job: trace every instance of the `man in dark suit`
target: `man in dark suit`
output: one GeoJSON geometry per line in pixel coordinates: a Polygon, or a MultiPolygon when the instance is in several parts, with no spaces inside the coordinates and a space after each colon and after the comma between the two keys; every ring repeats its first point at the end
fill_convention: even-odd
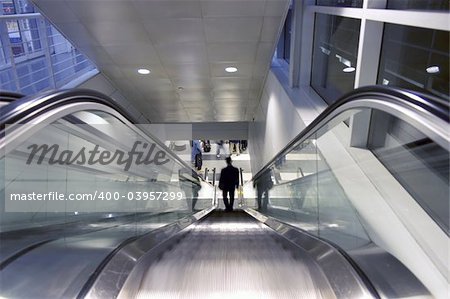
{"type": "Polygon", "coordinates": [[[222,169],[219,181],[219,187],[223,193],[223,200],[227,211],[233,211],[234,198],[235,190],[239,185],[239,170],[235,167],[232,166],[232,161],[230,157],[226,158],[227,167],[222,169]],[[228,196],[229,194],[230,202],[228,202],[228,196]]]}

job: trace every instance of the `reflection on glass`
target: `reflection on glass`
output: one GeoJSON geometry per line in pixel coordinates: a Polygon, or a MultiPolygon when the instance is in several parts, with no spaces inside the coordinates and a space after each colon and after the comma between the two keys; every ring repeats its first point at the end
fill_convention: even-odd
{"type": "Polygon", "coordinates": [[[282,31],[279,38],[275,52],[273,58],[273,63],[275,67],[281,62],[277,60],[279,59],[284,61],[289,64],[290,59],[291,43],[292,35],[291,37],[292,17],[292,3],[291,1],[286,17],[282,31]]]}
{"type": "Polygon", "coordinates": [[[449,0],[388,0],[387,3],[387,9],[410,10],[449,10],[449,0]]]}
{"type": "Polygon", "coordinates": [[[256,182],[255,180],[253,187],[256,188],[257,192],[257,208],[259,211],[266,212],[269,201],[269,192],[272,187],[273,187],[273,183],[271,174],[272,172],[270,168],[265,171],[264,172],[256,182]]]}
{"type": "Polygon", "coordinates": [[[288,62],[289,64],[290,58],[291,45],[291,41],[292,35],[291,37],[292,17],[292,8],[291,6],[287,13],[286,19],[283,30],[283,36],[284,44],[283,49],[284,47],[283,56],[284,60],[288,62]]]}
{"type": "Polygon", "coordinates": [[[440,97],[449,101],[449,36],[448,32],[393,24],[385,24],[379,72],[378,77],[378,84],[389,85],[423,92],[427,92],[440,97]]]}
{"type": "MultiPolygon", "coordinates": [[[[273,185],[270,190],[270,196],[268,196],[269,208],[262,207],[261,211],[273,216],[280,218],[313,234],[327,239],[346,249],[358,248],[368,243],[369,239],[364,230],[355,211],[335,176],[334,171],[328,164],[325,157],[321,152],[321,148],[327,152],[331,149],[327,141],[335,135],[332,131],[324,130],[300,143],[296,144],[290,152],[277,160],[267,173],[273,177],[273,185]]],[[[254,184],[257,188],[261,185],[267,185],[266,175],[263,173],[254,184]]],[[[340,126],[348,127],[341,121],[340,126]]],[[[258,198],[261,191],[257,190],[258,198]]],[[[264,203],[264,193],[262,199],[264,203]]]]}
{"type": "Polygon", "coordinates": [[[49,125],[22,125],[27,133],[14,141],[9,141],[5,151],[7,155],[0,158],[1,178],[0,202],[2,207],[0,214],[0,263],[16,252],[35,243],[65,237],[68,242],[77,243],[69,238],[79,235],[92,239],[93,244],[104,237],[118,244],[128,238],[142,234],[192,214],[194,209],[198,210],[210,207],[214,196],[214,188],[200,179],[198,175],[168,154],[164,147],[135,127],[127,125],[113,115],[98,111],[81,111],[66,116],[49,125]],[[64,201],[44,200],[10,202],[11,194],[60,194],[77,199],[64,201]],[[36,152],[34,158],[27,164],[33,144],[52,146],[57,145],[54,150],[36,152]],[[119,163],[119,157],[133,157],[133,164],[119,163]],[[159,161],[168,159],[167,163],[156,163],[159,151],[167,153],[159,161]],[[92,156],[90,152],[97,151],[97,155],[92,156]],[[138,141],[141,147],[134,148],[138,141]],[[117,155],[117,159],[112,159],[112,155],[117,155]]]}
{"type": "MultiPolygon", "coordinates": [[[[270,189],[264,188],[257,190],[256,200],[261,202],[260,211],[335,243],[345,250],[362,248],[373,242],[372,237],[378,235],[378,226],[382,226],[381,219],[372,216],[393,211],[384,210],[387,206],[402,204],[400,211],[393,209],[409,227],[415,221],[407,218],[413,209],[417,216],[426,217],[420,207],[438,224],[447,233],[449,229],[449,159],[448,150],[438,145],[416,128],[402,120],[381,111],[367,108],[349,110],[335,117],[309,137],[292,146],[289,152],[280,156],[267,171],[259,176],[254,183],[255,188],[270,184],[270,189]],[[361,131],[361,127],[371,128],[361,131]],[[268,203],[266,209],[265,199],[268,203]]],[[[383,248],[384,244],[375,244],[383,248]]]]}
{"type": "Polygon", "coordinates": [[[397,179],[422,207],[442,228],[445,232],[449,231],[450,212],[449,181],[449,155],[447,150],[438,145],[429,138],[407,123],[399,119],[379,111],[375,111],[373,117],[379,120],[383,120],[381,126],[376,124],[372,124],[372,130],[378,130],[377,134],[371,134],[371,138],[369,146],[372,151],[391,173],[397,179]]]}
{"type": "Polygon", "coordinates": [[[316,14],[314,38],[312,71],[311,84],[318,94],[323,97],[326,102],[330,104],[334,102],[342,95],[354,89],[355,75],[360,27],[360,20],[328,15],[316,14]]]}

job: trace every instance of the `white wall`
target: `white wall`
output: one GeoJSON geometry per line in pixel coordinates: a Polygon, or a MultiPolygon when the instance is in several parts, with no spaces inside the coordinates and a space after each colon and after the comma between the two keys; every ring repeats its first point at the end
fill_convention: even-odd
{"type": "Polygon", "coordinates": [[[132,105],[129,100],[128,100],[121,94],[119,90],[114,87],[110,82],[102,73],[98,73],[98,74],[77,86],[77,88],[83,88],[95,90],[103,93],[110,97],[114,100],[132,115],[136,119],[138,120],[138,123],[144,124],[149,123],[149,120],[132,105]]]}
{"type": "Polygon", "coordinates": [[[327,107],[321,99],[314,98],[313,94],[308,94],[308,90],[288,87],[288,77],[281,67],[272,67],[266,79],[260,103],[255,112],[254,120],[249,125],[249,149],[251,157],[251,166],[253,174],[255,174],[308,125],[327,107]]]}

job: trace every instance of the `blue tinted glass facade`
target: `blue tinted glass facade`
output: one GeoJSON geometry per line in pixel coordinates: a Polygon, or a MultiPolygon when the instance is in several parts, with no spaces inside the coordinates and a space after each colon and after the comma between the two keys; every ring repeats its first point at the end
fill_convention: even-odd
{"type": "Polygon", "coordinates": [[[0,0],[0,14],[8,17],[0,19],[0,90],[8,90],[20,92],[26,94],[32,94],[43,90],[59,88],[86,73],[95,69],[95,66],[68,41],[41,15],[37,12],[33,5],[26,0],[0,0]],[[32,14],[26,16],[22,14],[32,14]]]}

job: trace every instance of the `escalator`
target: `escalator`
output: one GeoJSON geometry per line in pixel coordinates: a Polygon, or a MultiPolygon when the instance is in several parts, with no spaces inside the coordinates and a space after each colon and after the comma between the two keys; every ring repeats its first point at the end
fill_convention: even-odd
{"type": "MultiPolygon", "coordinates": [[[[2,210],[1,243],[0,296],[7,298],[366,298],[443,298],[448,290],[448,263],[445,258],[448,243],[448,125],[448,103],[422,95],[380,87],[356,90],[328,108],[252,178],[258,189],[255,196],[246,195],[244,209],[228,213],[217,209],[214,187],[196,177],[190,166],[176,156],[144,127],[134,125],[135,121],[103,95],[87,90],[66,91],[18,100],[0,110],[2,165],[5,169],[5,188],[15,190],[36,188],[38,178],[65,192],[93,192],[101,187],[122,194],[151,191],[182,192],[182,201],[135,203],[133,207],[113,205],[99,206],[93,211],[67,202],[62,210],[38,206],[26,213],[19,213],[14,205],[2,210]],[[134,165],[125,171],[121,165],[58,165],[51,172],[37,165],[35,169],[23,167],[27,147],[42,140],[65,143],[64,149],[97,145],[103,149],[131,151],[138,135],[139,141],[151,143],[169,157],[170,163],[162,165],[134,165]],[[427,177],[436,191],[432,201],[417,181],[427,177]],[[196,212],[190,209],[196,182],[201,185],[196,212]],[[414,165],[412,172],[425,174],[417,176],[402,170],[405,165],[414,165]]],[[[52,166],[50,157],[41,159],[46,168],[52,166]]],[[[12,191],[4,190],[4,203],[12,191]]]]}
{"type": "Polygon", "coordinates": [[[449,279],[448,249],[449,239],[449,132],[449,102],[418,93],[378,86],[357,89],[328,108],[263,168],[254,178],[258,187],[257,196],[247,199],[247,206],[259,207],[269,216],[307,232],[340,248],[364,272],[381,298],[400,298],[419,297],[447,298],[449,279]]]}
{"type": "Polygon", "coordinates": [[[23,95],[19,93],[8,91],[4,91],[0,90],[0,107],[5,106],[16,100],[17,100],[23,97],[23,95]]]}
{"type": "MultiPolygon", "coordinates": [[[[149,127],[135,125],[137,121],[105,95],[89,90],[67,90],[14,99],[0,110],[0,164],[2,168],[0,231],[0,298],[75,298],[84,292],[84,287],[90,285],[109,259],[122,248],[145,235],[158,235],[160,229],[181,221],[178,230],[196,213],[191,208],[194,199],[192,190],[202,188],[196,199],[196,209],[207,209],[211,207],[215,189],[192,170],[191,166],[170,151],[165,145],[151,134],[149,127]],[[132,152],[136,145],[147,145],[152,155],[145,163],[126,163],[125,155],[132,152]],[[109,163],[101,163],[98,156],[89,163],[89,153],[95,150],[105,153],[121,154],[118,159],[109,163]],[[88,199],[55,201],[56,195],[90,195],[88,199]],[[10,197],[17,194],[27,197],[41,195],[41,200],[20,200],[10,197]],[[158,196],[162,193],[175,198],[152,199],[149,195],[158,196]],[[34,144],[41,150],[30,160],[34,144]],[[156,159],[157,154],[167,162],[158,164],[156,159]]],[[[2,92],[2,97],[13,96],[2,92]]]]}
{"type": "Polygon", "coordinates": [[[117,298],[225,298],[324,298],[335,298],[334,293],[325,276],[310,257],[305,254],[299,256],[298,252],[284,244],[275,232],[255,219],[240,210],[230,213],[215,212],[207,218],[194,226],[187,235],[182,238],[177,245],[166,251],[156,262],[138,265],[148,269],[143,277],[129,280],[117,298]]]}

